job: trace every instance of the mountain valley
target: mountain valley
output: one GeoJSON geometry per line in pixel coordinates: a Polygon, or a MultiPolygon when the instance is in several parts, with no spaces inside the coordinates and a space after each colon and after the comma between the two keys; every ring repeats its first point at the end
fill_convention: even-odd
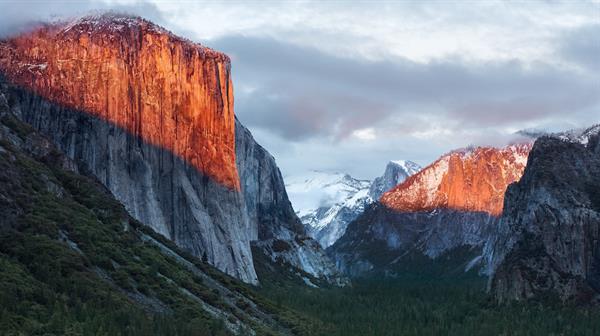
{"type": "MultiPolygon", "coordinates": [[[[492,62],[466,69],[470,59],[451,67],[457,56],[415,60],[393,48],[375,54],[355,35],[351,53],[337,44],[299,47],[306,35],[270,34],[250,26],[261,18],[251,11],[225,34],[220,20],[236,11],[215,12],[208,22],[172,22],[189,8],[180,9],[181,13],[156,19],[167,28],[137,15],[105,10],[71,17],[28,22],[25,29],[0,28],[0,335],[340,335],[599,335],[600,325],[600,117],[591,106],[567,116],[558,112],[568,100],[537,104],[529,87],[552,81],[553,76],[528,78],[540,71],[538,61],[519,64],[518,95],[492,99],[477,72],[491,66],[492,89],[509,92],[501,77],[511,72],[492,62]],[[399,157],[413,160],[389,160],[382,172],[375,163],[399,157]],[[411,105],[424,97],[428,103],[411,105]]],[[[339,34],[341,24],[325,13],[337,26],[310,30],[311,34],[339,34]]],[[[410,51],[429,42],[406,41],[410,51]]]]}

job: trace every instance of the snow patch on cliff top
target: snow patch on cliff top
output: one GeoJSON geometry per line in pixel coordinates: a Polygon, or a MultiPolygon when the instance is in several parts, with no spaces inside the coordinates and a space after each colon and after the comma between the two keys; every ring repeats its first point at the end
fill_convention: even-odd
{"type": "Polygon", "coordinates": [[[421,166],[411,161],[405,160],[394,160],[390,161],[390,162],[397,165],[405,171],[409,176],[414,174],[420,171],[421,170],[421,166]]]}
{"type": "Polygon", "coordinates": [[[591,137],[600,133],[600,124],[597,124],[585,129],[575,129],[564,132],[551,135],[551,136],[555,136],[564,141],[579,143],[583,145],[587,145],[591,137]]]}
{"type": "MultiPolygon", "coordinates": [[[[102,30],[107,30],[115,32],[123,32],[127,28],[137,27],[143,24],[147,25],[149,29],[153,30],[160,33],[171,34],[169,31],[149,21],[138,16],[115,12],[100,12],[94,12],[73,18],[64,25],[62,32],[66,33],[73,30],[76,30],[80,33],[97,31],[102,30]]],[[[60,24],[60,22],[56,22],[56,24],[60,24]]]]}
{"type": "Polygon", "coordinates": [[[195,48],[205,55],[221,58],[229,61],[229,57],[225,54],[183,37],[177,35],[163,27],[139,16],[113,11],[91,11],[93,12],[66,20],[59,19],[51,24],[59,30],[58,34],[65,34],[88,35],[107,33],[117,36],[130,36],[130,31],[142,28],[147,32],[151,32],[156,34],[169,36],[170,39],[195,48]]]}

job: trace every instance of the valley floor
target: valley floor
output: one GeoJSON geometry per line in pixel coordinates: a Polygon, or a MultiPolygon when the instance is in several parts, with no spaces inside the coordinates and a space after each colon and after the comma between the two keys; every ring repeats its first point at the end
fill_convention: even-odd
{"type": "Polygon", "coordinates": [[[274,282],[266,286],[262,292],[280,305],[289,307],[313,318],[320,323],[317,334],[346,336],[359,335],[500,335],[600,335],[600,311],[594,308],[576,307],[567,307],[545,303],[530,303],[499,306],[490,301],[484,291],[485,283],[482,279],[474,276],[460,279],[425,279],[417,277],[388,280],[363,279],[354,282],[352,287],[335,289],[317,289],[274,282]]]}

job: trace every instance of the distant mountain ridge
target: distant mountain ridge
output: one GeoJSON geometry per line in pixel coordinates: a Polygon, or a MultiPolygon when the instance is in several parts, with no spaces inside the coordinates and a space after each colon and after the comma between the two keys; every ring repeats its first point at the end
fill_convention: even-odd
{"type": "Polygon", "coordinates": [[[456,150],[444,155],[433,163],[383,195],[380,202],[389,208],[399,212],[409,212],[430,211],[436,209],[449,209],[465,211],[476,211],[487,212],[496,216],[501,213],[506,186],[520,178],[527,162],[527,156],[532,143],[510,145],[502,148],[486,147],[476,147],[456,150]]]}
{"type": "Polygon", "coordinates": [[[519,144],[500,148],[488,147],[474,147],[456,150],[445,155],[387,192],[354,221],[349,224],[345,234],[333,245],[327,249],[339,268],[350,276],[359,276],[369,272],[380,271],[391,276],[397,271],[405,272],[407,263],[423,270],[425,264],[435,264],[439,258],[452,255],[443,261],[462,271],[481,269],[484,244],[494,232],[502,206],[505,190],[509,184],[519,179],[524,169],[531,144],[519,144]],[[416,265],[414,260],[421,260],[416,265]]]}
{"type": "Polygon", "coordinates": [[[345,226],[359,214],[370,201],[368,193],[370,181],[355,179],[347,174],[312,171],[309,176],[288,179],[286,188],[296,212],[309,233],[324,247],[331,245],[344,233],[345,226]]]}
{"type": "Polygon", "coordinates": [[[367,206],[377,200],[384,192],[400,183],[413,174],[420,170],[420,166],[414,162],[402,160],[388,162],[384,174],[373,181],[355,179],[348,174],[313,171],[309,175],[288,178],[286,184],[287,191],[298,215],[311,235],[325,248],[335,243],[344,233],[348,224],[359,216],[367,206]]]}
{"type": "Polygon", "coordinates": [[[403,160],[397,160],[391,161],[387,164],[383,175],[374,179],[369,190],[369,194],[372,200],[376,201],[380,199],[382,195],[404,181],[409,177],[419,172],[422,168],[421,166],[411,161],[403,160]]]}

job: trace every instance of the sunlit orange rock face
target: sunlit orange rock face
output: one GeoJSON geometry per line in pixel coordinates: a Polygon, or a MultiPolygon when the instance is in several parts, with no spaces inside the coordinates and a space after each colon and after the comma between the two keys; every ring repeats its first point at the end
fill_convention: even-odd
{"type": "Polygon", "coordinates": [[[223,54],[175,36],[169,32],[141,18],[106,14],[81,18],[70,23],[47,25],[0,43],[0,70],[8,80],[53,102],[96,116],[125,129],[142,140],[169,150],[212,179],[229,188],[239,190],[240,185],[235,163],[235,147],[233,93],[230,75],[230,59],[223,54]]]}
{"type": "Polygon", "coordinates": [[[497,216],[501,214],[503,206],[504,195],[508,185],[519,180],[523,174],[531,144],[519,144],[503,148],[481,147],[455,151],[445,155],[421,171],[386,193],[381,197],[380,202],[386,206],[400,212],[411,212],[430,211],[436,209],[451,209],[463,211],[484,212],[497,216]]]}

